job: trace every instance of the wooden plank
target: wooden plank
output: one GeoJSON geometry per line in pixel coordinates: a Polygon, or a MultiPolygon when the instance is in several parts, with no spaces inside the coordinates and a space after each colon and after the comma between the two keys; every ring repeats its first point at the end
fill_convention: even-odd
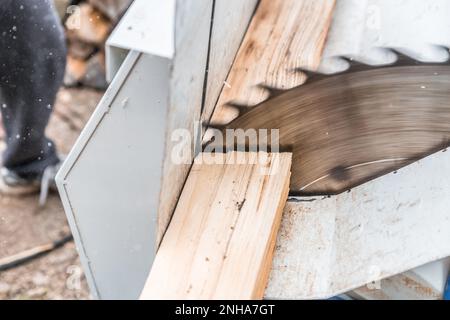
{"type": "Polygon", "coordinates": [[[213,24],[211,32],[209,64],[208,69],[207,88],[203,113],[203,119],[209,119],[211,116],[231,67],[245,34],[256,7],[258,0],[215,0],[215,6],[213,15],[213,24]]]}
{"type": "Polygon", "coordinates": [[[227,123],[237,116],[236,110],[225,107],[226,103],[233,102],[245,105],[254,105],[267,98],[268,92],[256,86],[262,84],[272,87],[285,89],[294,87],[304,82],[304,76],[300,73],[292,71],[297,67],[306,67],[314,70],[319,66],[324,45],[331,21],[335,0],[262,0],[251,23],[226,82],[211,120],[212,123],[227,123]]]}
{"type": "Polygon", "coordinates": [[[271,264],[275,241],[288,191],[291,161],[291,153],[268,154],[264,153],[233,153],[226,154],[224,164],[194,164],[167,232],[163,240],[141,297],[143,299],[261,299],[264,293],[271,264]],[[246,161],[234,164],[237,156],[246,161]],[[249,161],[266,157],[266,161],[249,161]]]}

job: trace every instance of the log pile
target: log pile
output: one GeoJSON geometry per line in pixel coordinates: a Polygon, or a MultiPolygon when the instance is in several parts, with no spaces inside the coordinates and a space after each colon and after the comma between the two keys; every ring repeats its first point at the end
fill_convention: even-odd
{"type": "Polygon", "coordinates": [[[89,87],[97,89],[105,89],[107,85],[105,73],[105,43],[107,38],[133,0],[87,0],[69,1],[61,0],[56,2],[60,12],[63,16],[63,20],[66,31],[68,54],[66,73],[64,81],[64,85],[68,87],[81,86],[89,87]],[[66,10],[61,10],[61,7],[66,8],[66,10]]]}

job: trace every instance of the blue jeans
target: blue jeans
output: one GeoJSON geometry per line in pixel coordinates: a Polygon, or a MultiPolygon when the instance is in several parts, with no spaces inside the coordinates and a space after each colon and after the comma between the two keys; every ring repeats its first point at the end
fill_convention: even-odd
{"type": "Polygon", "coordinates": [[[0,0],[0,106],[3,124],[5,129],[7,148],[3,155],[3,166],[13,171],[23,178],[32,178],[40,176],[47,166],[53,165],[59,162],[54,143],[46,137],[45,132],[55,101],[56,96],[64,75],[66,59],[66,49],[63,29],[57,16],[53,9],[51,0],[0,0]]]}

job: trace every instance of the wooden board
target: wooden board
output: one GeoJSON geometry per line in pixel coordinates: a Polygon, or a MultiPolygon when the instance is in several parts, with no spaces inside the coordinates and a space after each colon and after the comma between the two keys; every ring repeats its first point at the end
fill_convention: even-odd
{"type": "Polygon", "coordinates": [[[268,91],[258,88],[258,85],[262,84],[277,88],[292,88],[304,82],[304,76],[300,73],[292,71],[297,67],[306,67],[314,70],[319,66],[324,45],[331,21],[335,0],[262,0],[258,7],[226,82],[211,120],[212,123],[220,124],[230,122],[237,114],[236,110],[225,107],[228,102],[234,102],[245,105],[254,105],[264,100],[268,95],[268,91]]]}
{"type": "Polygon", "coordinates": [[[291,161],[291,153],[268,154],[258,153],[266,158],[266,163],[253,163],[247,160],[256,159],[256,153],[233,153],[226,154],[226,164],[194,164],[185,186],[171,223],[161,245],[141,297],[143,299],[262,299],[270,269],[275,241],[288,191],[291,161]],[[240,164],[232,164],[237,155],[246,160],[240,164]]]}

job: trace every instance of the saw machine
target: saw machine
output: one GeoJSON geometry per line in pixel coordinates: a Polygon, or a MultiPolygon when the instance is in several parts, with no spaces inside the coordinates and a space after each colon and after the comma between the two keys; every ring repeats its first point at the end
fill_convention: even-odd
{"type": "MultiPolygon", "coordinates": [[[[320,299],[341,295],[346,298],[369,299],[442,299],[450,265],[450,159],[447,150],[450,144],[450,3],[445,0],[412,0],[408,1],[374,0],[244,0],[206,0],[176,1],[136,0],[108,42],[108,68],[111,85],[57,177],[58,185],[92,293],[97,298],[134,299],[140,296],[158,250],[171,250],[167,240],[189,185],[193,160],[201,152],[261,151],[258,144],[215,139],[230,130],[277,130],[278,145],[269,145],[269,151],[292,154],[288,199],[283,212],[267,279],[257,278],[265,298],[320,299]],[[181,129],[193,138],[181,146],[176,134],[181,129]],[[174,163],[172,155],[176,147],[183,155],[183,163],[174,163]]],[[[237,205],[239,211],[251,202],[247,199],[237,205]]],[[[153,269],[162,269],[157,258],[153,269]]],[[[152,285],[151,275],[143,292],[152,285]]]]}

